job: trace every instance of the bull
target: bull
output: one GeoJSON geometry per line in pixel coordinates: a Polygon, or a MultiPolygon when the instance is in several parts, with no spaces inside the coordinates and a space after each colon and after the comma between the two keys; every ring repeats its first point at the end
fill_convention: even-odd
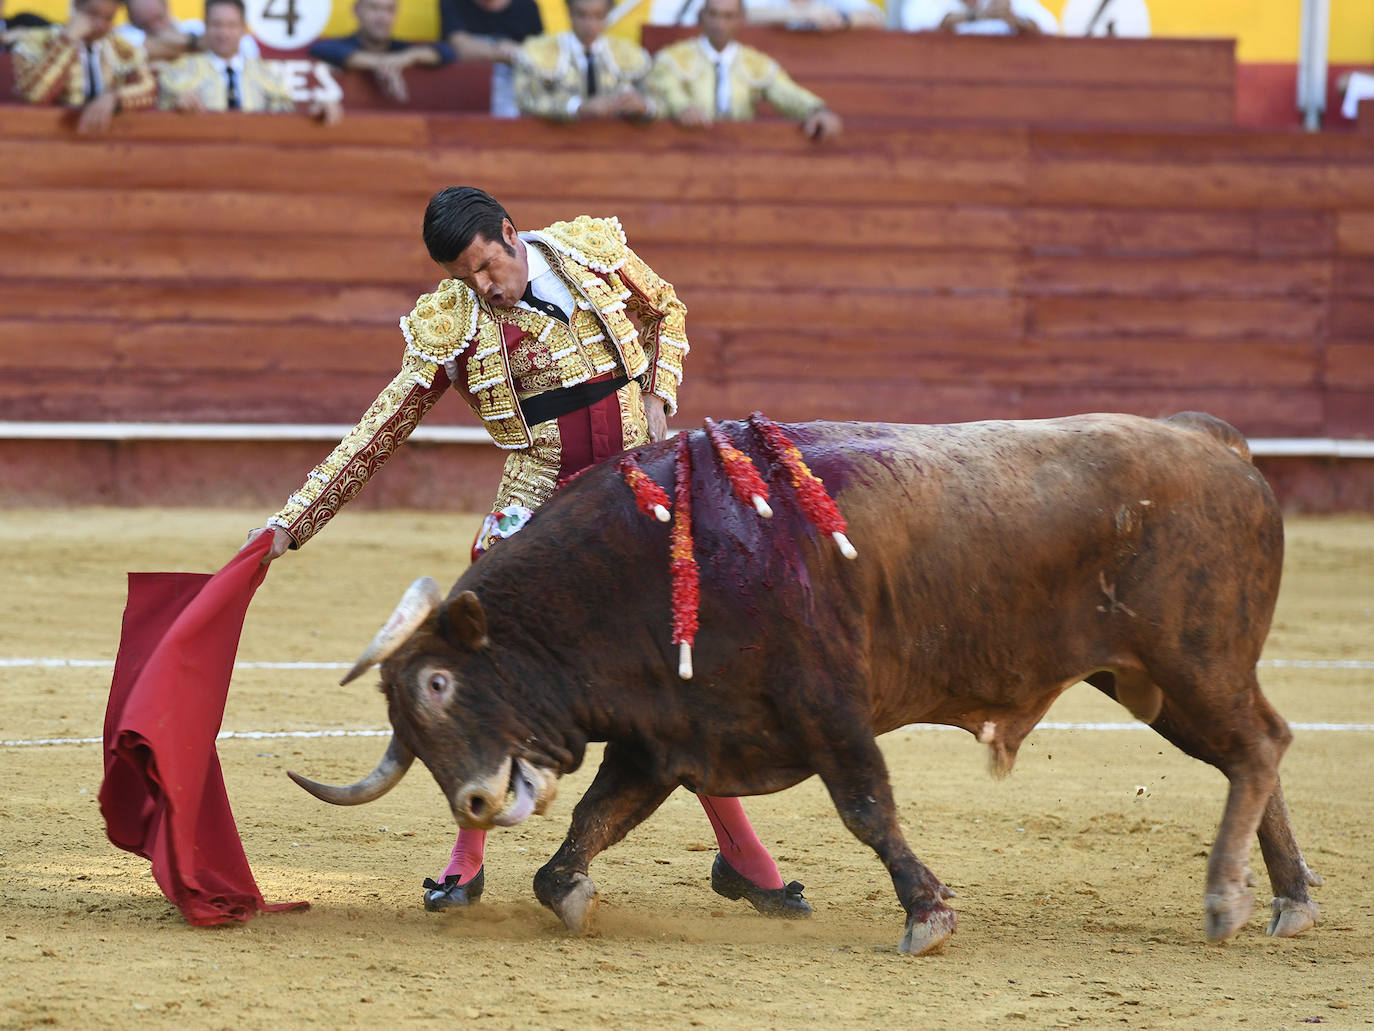
{"type": "MultiPolygon", "coordinates": [[[[961,727],[987,747],[994,771],[1008,773],[1023,740],[1063,690],[1084,679],[1188,754],[1219,768],[1230,784],[1205,876],[1204,931],[1211,941],[1231,936],[1253,912],[1248,843],[1257,833],[1273,889],[1270,935],[1295,936],[1318,920],[1308,887],[1319,883],[1296,843],[1277,770],[1291,731],[1262,694],[1255,673],[1279,589],[1283,547],[1281,514],[1240,433],[1209,415],[1186,413],[1159,420],[1107,413],[1050,420],[919,426],[817,422],[784,428],[833,494],[863,555],[850,563],[787,500],[787,476],[770,464],[747,422],[722,425],[772,483],[777,514],[768,522],[735,501],[705,433],[692,433],[692,503],[702,590],[695,679],[681,680],[669,634],[668,529],[640,515],[613,462],[592,468],[557,493],[523,530],[471,566],[444,598],[433,579],[418,579],[344,681],[379,663],[393,736],[377,769],[357,784],[334,788],[290,774],[316,796],[339,805],[372,801],[397,783],[417,755],[430,770],[461,827],[508,826],[547,809],[560,776],[579,767],[588,742],[605,742],[603,759],[558,851],[534,876],[534,894],[574,931],[584,929],[597,898],[589,863],[651,814],[676,787],[719,797],[772,793],[818,774],[847,828],[882,859],[907,917],[899,949],[916,955],[939,947],[957,927],[949,889],[917,859],[903,837],[877,735],[916,721],[961,727]]],[[[644,471],[663,486],[674,483],[671,444],[652,444],[634,452],[644,471]]]]}

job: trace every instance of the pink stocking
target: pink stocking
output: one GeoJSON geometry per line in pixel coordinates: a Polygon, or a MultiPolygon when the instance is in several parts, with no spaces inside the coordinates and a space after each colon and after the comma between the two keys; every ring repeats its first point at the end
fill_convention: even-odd
{"type": "Polygon", "coordinates": [[[466,884],[474,877],[483,864],[486,831],[465,829],[460,831],[452,851],[451,858],[440,878],[441,882],[448,877],[455,874],[459,875],[459,884],[466,884]]]}
{"type": "Polygon", "coordinates": [[[773,858],[754,831],[738,798],[698,797],[713,827],[721,854],[736,871],[758,887],[768,890],[783,888],[783,881],[773,858]]]}

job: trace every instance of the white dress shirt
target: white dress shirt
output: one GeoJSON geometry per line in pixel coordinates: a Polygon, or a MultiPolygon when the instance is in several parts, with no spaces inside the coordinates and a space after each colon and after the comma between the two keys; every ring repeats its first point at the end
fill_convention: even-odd
{"type": "MultiPolygon", "coordinates": [[[[900,27],[907,31],[928,31],[937,29],[947,15],[964,13],[967,9],[962,0],[903,0],[898,20],[900,27]]],[[[1016,17],[1033,21],[1043,33],[1053,35],[1059,33],[1058,22],[1050,12],[1036,0],[1011,0],[1011,11],[1016,17]]],[[[959,22],[953,27],[956,34],[1011,35],[1016,31],[1002,19],[980,19],[970,22],[959,22]]]]}
{"type": "Polygon", "coordinates": [[[710,114],[717,116],[727,114],[731,106],[732,96],[730,73],[738,51],[738,45],[732,40],[722,51],[716,51],[704,35],[697,39],[707,58],[717,69],[716,82],[716,101],[715,110],[710,114]]]}
{"type": "MultiPolygon", "coordinates": [[[[536,297],[559,307],[570,320],[576,305],[573,295],[561,277],[553,271],[532,234],[523,233],[519,235],[526,245],[529,284],[536,297]]],[[[517,306],[534,311],[525,301],[519,300],[517,306]]]]}
{"type": "Polygon", "coordinates": [[[88,87],[88,95],[92,98],[100,96],[104,91],[103,77],[101,63],[96,43],[86,42],[77,46],[84,79],[88,87]]]}
{"type": "MultiPolygon", "coordinates": [[[[609,46],[604,37],[598,37],[589,48],[584,48],[582,44],[572,32],[560,34],[560,46],[567,58],[578,70],[583,80],[587,78],[588,52],[597,57],[601,57],[603,65],[611,63],[606,60],[606,52],[609,46]]],[[[575,115],[580,108],[583,99],[580,95],[568,99],[568,113],[575,115]]],[[[599,89],[604,88],[603,84],[598,83],[599,89]]]]}

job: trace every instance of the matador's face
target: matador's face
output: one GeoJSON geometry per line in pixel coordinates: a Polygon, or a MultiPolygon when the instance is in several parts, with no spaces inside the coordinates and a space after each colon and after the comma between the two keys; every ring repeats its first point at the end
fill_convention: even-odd
{"type": "Polygon", "coordinates": [[[528,262],[524,246],[510,220],[503,220],[501,239],[489,240],[479,234],[453,261],[440,263],[449,276],[462,282],[493,307],[504,309],[514,307],[522,296],[528,281],[528,262]]]}

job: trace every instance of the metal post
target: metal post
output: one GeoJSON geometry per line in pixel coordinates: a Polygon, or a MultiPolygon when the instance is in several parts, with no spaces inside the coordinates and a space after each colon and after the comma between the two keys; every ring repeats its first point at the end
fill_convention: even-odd
{"type": "Polygon", "coordinates": [[[1326,105],[1330,0],[1303,0],[1297,83],[1297,107],[1302,113],[1304,127],[1309,131],[1318,131],[1321,127],[1322,118],[1326,105]]]}

